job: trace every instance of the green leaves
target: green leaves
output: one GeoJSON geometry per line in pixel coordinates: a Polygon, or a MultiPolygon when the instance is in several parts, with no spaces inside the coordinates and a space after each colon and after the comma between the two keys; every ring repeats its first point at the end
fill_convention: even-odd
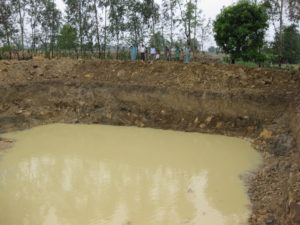
{"type": "Polygon", "coordinates": [[[61,30],[59,35],[58,38],[58,47],[63,50],[72,50],[76,49],[77,32],[75,28],[68,24],[65,24],[61,30]]]}
{"type": "Polygon", "coordinates": [[[262,59],[259,53],[259,49],[263,46],[263,41],[265,32],[268,26],[268,17],[264,7],[250,2],[251,1],[243,0],[234,5],[222,9],[221,13],[219,14],[214,22],[214,36],[216,41],[218,45],[225,53],[229,54],[233,60],[239,58],[250,60],[256,60],[256,58],[262,59]]]}

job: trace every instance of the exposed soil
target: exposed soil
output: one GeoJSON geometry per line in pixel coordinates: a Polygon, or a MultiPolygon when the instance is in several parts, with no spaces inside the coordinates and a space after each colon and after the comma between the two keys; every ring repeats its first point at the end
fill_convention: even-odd
{"type": "MultiPolygon", "coordinates": [[[[119,125],[128,125],[199,132],[216,133],[247,138],[252,141],[255,148],[262,152],[264,163],[259,170],[249,178],[249,192],[252,203],[252,214],[249,220],[251,224],[264,225],[293,225],[300,224],[300,83],[300,73],[277,71],[251,67],[226,65],[211,63],[192,63],[188,65],[174,62],[158,62],[150,63],[112,60],[64,60],[18,61],[0,61],[0,133],[33,127],[38,125],[57,122],[74,123],[95,123],[119,125]]],[[[0,150],[8,143],[0,139],[0,150]]]]}

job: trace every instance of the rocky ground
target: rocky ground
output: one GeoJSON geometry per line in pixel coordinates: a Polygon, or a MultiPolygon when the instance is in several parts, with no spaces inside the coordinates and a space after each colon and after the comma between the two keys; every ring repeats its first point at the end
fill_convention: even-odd
{"type": "MultiPolygon", "coordinates": [[[[0,132],[6,132],[54,122],[77,123],[99,123],[119,125],[128,125],[199,132],[216,133],[246,138],[252,141],[254,147],[263,153],[264,162],[259,171],[248,177],[250,198],[252,202],[252,213],[249,224],[290,225],[300,224],[300,107],[299,96],[300,74],[295,72],[285,72],[259,68],[211,63],[192,63],[188,65],[175,62],[140,62],[109,60],[77,60],[61,59],[59,60],[0,61],[0,132]]],[[[12,141],[0,140],[0,151],[10,146],[12,141]]]]}

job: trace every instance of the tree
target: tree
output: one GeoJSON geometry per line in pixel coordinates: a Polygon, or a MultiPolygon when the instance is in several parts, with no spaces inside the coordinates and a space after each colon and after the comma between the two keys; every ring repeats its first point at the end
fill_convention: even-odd
{"type": "Polygon", "coordinates": [[[60,31],[60,33],[58,37],[58,44],[57,44],[59,49],[64,50],[76,50],[76,48],[77,42],[76,44],[77,36],[77,32],[75,28],[68,24],[65,24],[60,31]]]}
{"type": "Polygon", "coordinates": [[[216,47],[212,46],[211,45],[208,49],[208,52],[211,53],[216,53],[217,51],[216,47]]]}
{"type": "Polygon", "coordinates": [[[288,15],[290,20],[296,23],[300,21],[300,1],[298,0],[288,0],[288,15]]]}
{"type": "Polygon", "coordinates": [[[133,44],[137,45],[143,42],[143,5],[141,2],[133,0],[128,0],[126,8],[127,6],[126,14],[127,20],[126,27],[129,32],[129,42],[131,46],[133,44]]]}
{"type": "Polygon", "coordinates": [[[120,57],[119,56],[119,47],[120,37],[120,33],[125,30],[124,16],[125,14],[125,5],[123,0],[110,0],[110,11],[109,15],[110,23],[110,30],[112,35],[115,36],[117,43],[117,47],[116,58],[120,57]]]}
{"type": "Polygon", "coordinates": [[[9,50],[10,58],[12,58],[11,47],[11,40],[13,33],[17,32],[16,31],[13,26],[13,15],[11,6],[8,1],[4,0],[0,2],[0,36],[1,40],[3,37],[5,43],[6,49],[8,49],[9,50]]]}
{"type": "Polygon", "coordinates": [[[185,9],[182,9],[182,4],[180,0],[177,0],[180,9],[181,19],[182,24],[183,22],[185,37],[186,35],[187,45],[190,46],[191,46],[191,40],[192,28],[196,25],[195,20],[196,22],[196,16],[197,14],[195,13],[196,9],[195,3],[194,5],[191,0],[187,1],[185,5],[185,9]]]}
{"type": "Polygon", "coordinates": [[[101,5],[102,2],[97,0],[93,0],[92,10],[94,11],[94,32],[96,32],[96,38],[98,51],[98,55],[99,59],[101,56],[101,52],[100,35],[100,28],[99,26],[100,22],[99,24],[98,6],[102,6],[101,5]]]}
{"type": "Polygon", "coordinates": [[[204,44],[209,38],[212,33],[211,20],[206,21],[205,18],[203,18],[202,23],[200,27],[200,46],[199,46],[201,51],[204,51],[204,44]]]}
{"type": "Polygon", "coordinates": [[[283,40],[284,18],[288,16],[290,20],[295,22],[299,22],[300,18],[300,1],[298,0],[264,0],[264,5],[267,9],[268,14],[273,25],[276,33],[279,35],[279,45],[277,49],[277,53],[279,57],[279,65],[281,68],[283,53],[283,44],[284,40],[283,40]],[[287,15],[283,14],[287,11],[287,15]],[[278,22],[279,20],[279,24],[278,26],[278,22]]]}
{"type": "Polygon", "coordinates": [[[151,31],[151,35],[154,35],[155,31],[155,25],[158,23],[159,19],[159,7],[155,2],[154,0],[143,0],[142,4],[141,5],[141,16],[142,14],[144,24],[147,24],[151,31]]]}
{"type": "Polygon", "coordinates": [[[89,42],[92,29],[92,24],[91,20],[93,9],[94,3],[90,1],[86,0],[64,0],[65,3],[67,7],[66,14],[67,12],[67,16],[66,18],[68,23],[75,27],[76,27],[78,35],[80,50],[81,56],[85,50],[85,42],[89,42]]]}
{"type": "MultiPolygon", "coordinates": [[[[295,24],[291,25],[283,28],[283,48],[281,61],[284,63],[288,63],[293,64],[298,63],[300,60],[300,34],[295,24]]],[[[280,41],[280,36],[277,32],[275,39],[274,46],[275,52],[278,52],[278,48],[279,48],[281,44],[280,41]]]]}
{"type": "Polygon", "coordinates": [[[28,13],[31,30],[31,49],[34,51],[38,42],[39,37],[38,36],[38,32],[39,22],[43,5],[41,1],[42,0],[29,0],[28,5],[27,13],[28,13]]]}
{"type": "Polygon", "coordinates": [[[24,44],[25,32],[24,21],[26,9],[28,2],[27,0],[11,0],[11,5],[15,14],[16,14],[18,18],[18,22],[20,27],[21,45],[21,50],[24,50],[24,44]]]}
{"type": "Polygon", "coordinates": [[[218,45],[225,53],[230,54],[231,62],[234,63],[236,59],[241,58],[244,60],[253,60],[258,61],[262,60],[262,56],[259,49],[263,46],[265,32],[268,26],[268,17],[266,11],[264,7],[251,2],[246,0],[242,0],[236,4],[223,9],[214,22],[214,36],[216,41],[218,45]]]}
{"type": "Polygon", "coordinates": [[[159,32],[155,33],[155,34],[151,36],[150,41],[150,45],[160,50],[164,50],[163,49],[167,41],[164,39],[163,35],[159,32]]]}
{"type": "Polygon", "coordinates": [[[163,11],[163,22],[162,26],[165,27],[169,28],[169,38],[171,47],[173,47],[174,37],[174,27],[176,23],[175,14],[175,13],[177,2],[176,0],[164,0],[162,1],[163,11]]]}
{"type": "Polygon", "coordinates": [[[49,53],[51,52],[53,58],[54,53],[54,49],[55,41],[56,41],[59,30],[61,19],[61,13],[56,7],[56,3],[52,0],[42,0],[42,10],[39,19],[40,25],[41,23],[41,28],[43,35],[42,39],[41,40],[46,53],[48,57],[51,57],[49,53]]]}

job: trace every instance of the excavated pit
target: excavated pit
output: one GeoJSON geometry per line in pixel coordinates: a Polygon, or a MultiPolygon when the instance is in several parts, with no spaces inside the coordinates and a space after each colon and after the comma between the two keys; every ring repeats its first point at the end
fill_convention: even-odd
{"type": "MultiPolygon", "coordinates": [[[[104,124],[134,126],[220,134],[247,138],[262,154],[264,162],[259,171],[247,178],[252,206],[252,213],[248,224],[273,224],[294,225],[300,223],[300,164],[300,103],[299,98],[300,74],[295,72],[285,72],[256,68],[216,64],[203,64],[193,63],[188,65],[172,62],[158,62],[152,63],[117,61],[76,60],[63,60],[21,61],[0,61],[0,133],[29,128],[43,124],[60,123],[104,124]]],[[[0,150],[5,149],[13,144],[11,140],[0,140],[0,150]]]]}

